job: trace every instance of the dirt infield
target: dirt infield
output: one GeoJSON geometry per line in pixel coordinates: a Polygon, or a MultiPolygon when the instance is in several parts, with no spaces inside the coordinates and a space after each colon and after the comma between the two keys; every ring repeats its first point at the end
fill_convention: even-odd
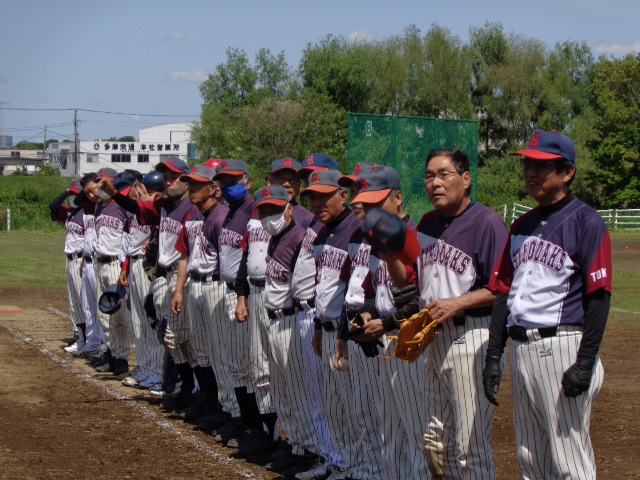
{"type": "MultiPolygon", "coordinates": [[[[123,386],[110,375],[98,374],[82,361],[61,351],[70,332],[69,321],[47,309],[67,310],[64,288],[33,289],[0,287],[0,304],[16,305],[24,310],[22,314],[8,313],[0,314],[0,463],[0,479],[76,478],[193,479],[279,478],[263,468],[268,458],[262,456],[251,463],[234,456],[234,451],[217,445],[210,437],[173,416],[166,414],[143,392],[123,386]]],[[[640,384],[637,379],[640,369],[638,312],[617,313],[621,321],[610,321],[601,350],[605,373],[604,386],[592,417],[591,431],[597,459],[599,479],[640,479],[640,384]]],[[[494,419],[494,447],[499,480],[519,478],[516,462],[509,377],[507,373],[500,392],[501,404],[494,419]]],[[[634,249],[634,259],[640,258],[640,245],[614,246],[614,260],[628,261],[629,249],[634,249]]]]}

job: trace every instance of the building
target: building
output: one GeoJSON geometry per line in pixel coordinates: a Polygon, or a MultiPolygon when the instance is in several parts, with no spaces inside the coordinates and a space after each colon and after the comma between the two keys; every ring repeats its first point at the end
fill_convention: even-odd
{"type": "Polygon", "coordinates": [[[46,165],[48,162],[48,156],[45,152],[37,150],[0,150],[0,175],[10,175],[19,170],[24,170],[27,174],[32,175],[38,171],[42,165],[46,165]]]}
{"type": "Polygon", "coordinates": [[[12,136],[4,135],[0,135],[0,149],[9,149],[11,148],[13,144],[13,140],[12,136]]]}
{"type": "Polygon", "coordinates": [[[131,169],[137,170],[144,174],[154,169],[155,165],[172,157],[176,157],[186,161],[192,156],[193,147],[190,141],[191,124],[187,123],[162,125],[139,130],[139,141],[134,142],[108,141],[80,141],[76,162],[75,146],[74,142],[54,143],[49,145],[49,154],[51,165],[59,170],[62,176],[69,177],[79,176],[108,167],[118,170],[131,169]]]}

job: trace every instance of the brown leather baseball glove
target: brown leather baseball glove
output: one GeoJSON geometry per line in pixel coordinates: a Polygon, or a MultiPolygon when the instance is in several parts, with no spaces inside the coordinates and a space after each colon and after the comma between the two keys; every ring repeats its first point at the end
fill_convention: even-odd
{"type": "Polygon", "coordinates": [[[413,315],[408,319],[395,319],[401,324],[397,337],[388,337],[397,339],[394,352],[395,357],[405,360],[409,364],[417,360],[425,350],[430,343],[436,338],[438,322],[430,317],[429,309],[425,309],[413,315]]]}

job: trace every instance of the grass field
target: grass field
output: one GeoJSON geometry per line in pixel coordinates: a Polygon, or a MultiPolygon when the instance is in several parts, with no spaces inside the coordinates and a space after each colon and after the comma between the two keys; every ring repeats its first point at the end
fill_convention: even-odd
{"type": "MultiPolygon", "coordinates": [[[[0,271],[4,273],[0,280],[0,285],[9,286],[23,286],[64,287],[66,281],[64,268],[66,260],[63,251],[65,235],[64,231],[46,233],[44,232],[0,232],[0,271]]],[[[612,303],[611,319],[623,322],[635,322],[640,314],[640,244],[640,231],[616,232],[611,233],[614,252],[614,292],[612,303]]]]}

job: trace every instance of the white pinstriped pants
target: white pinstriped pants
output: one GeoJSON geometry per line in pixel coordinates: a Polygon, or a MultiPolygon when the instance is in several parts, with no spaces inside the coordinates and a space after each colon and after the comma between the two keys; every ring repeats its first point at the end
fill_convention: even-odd
{"type": "MultiPolygon", "coordinates": [[[[130,348],[130,329],[125,312],[126,307],[123,301],[120,308],[113,314],[109,315],[98,311],[98,316],[107,343],[114,357],[128,359],[130,348]]],[[[121,271],[120,263],[117,259],[108,263],[103,263],[95,262],[97,290],[98,299],[106,289],[117,283],[121,271]]]]}
{"type": "Polygon", "coordinates": [[[100,348],[103,341],[104,336],[98,316],[97,299],[97,290],[95,270],[93,264],[85,261],[82,268],[82,284],[81,288],[82,306],[84,314],[86,337],[86,345],[88,349],[96,349],[100,348]]]}
{"type": "Polygon", "coordinates": [[[315,329],[313,319],[315,315],[315,309],[299,311],[297,320],[301,341],[302,358],[304,369],[304,386],[306,394],[307,407],[310,411],[314,422],[316,436],[319,442],[319,448],[311,449],[313,453],[320,454],[327,462],[327,466],[345,467],[344,460],[332,438],[329,429],[325,406],[325,392],[323,366],[322,360],[315,355],[312,345],[315,329]]]}
{"type": "Polygon", "coordinates": [[[427,348],[425,392],[425,400],[429,422],[425,437],[427,456],[433,475],[456,479],[495,480],[495,471],[491,443],[493,405],[486,399],[482,384],[482,375],[488,343],[490,317],[467,317],[465,326],[455,327],[452,320],[445,321],[438,330],[435,341],[427,348]]]}
{"type": "Polygon", "coordinates": [[[130,262],[128,281],[129,285],[129,293],[131,308],[131,322],[133,333],[136,356],[136,363],[140,371],[154,377],[162,377],[164,354],[165,350],[163,345],[159,342],[156,331],[150,327],[144,307],[144,300],[150,289],[150,281],[143,268],[143,260],[139,258],[132,258],[130,262]]]}
{"type": "Polygon", "coordinates": [[[269,336],[270,322],[264,304],[264,298],[265,288],[250,285],[250,294],[248,298],[249,324],[249,348],[250,360],[249,371],[250,377],[256,397],[258,408],[261,414],[273,413],[275,409],[272,398],[270,382],[270,365],[269,360],[270,340],[269,336]]]}
{"type": "Polygon", "coordinates": [[[523,478],[553,480],[570,479],[590,480],[596,478],[596,465],[589,432],[591,410],[602,387],[604,372],[600,359],[597,358],[590,387],[587,391],[575,398],[565,397],[561,383],[563,375],[575,362],[582,337],[582,331],[559,331],[556,337],[544,338],[538,337],[528,342],[511,341],[511,365],[514,399],[516,438],[518,461],[523,478]]]}
{"type": "Polygon", "coordinates": [[[382,397],[383,448],[386,474],[389,479],[406,479],[427,480],[431,478],[424,446],[424,433],[427,429],[427,421],[424,396],[425,368],[425,355],[410,364],[394,357],[395,340],[389,340],[386,334],[381,339],[384,345],[381,354],[380,380],[382,397]]]}
{"type": "Polygon", "coordinates": [[[317,450],[318,442],[312,413],[309,406],[304,384],[304,367],[302,359],[302,340],[297,327],[297,313],[275,320],[270,320],[269,336],[270,352],[270,378],[277,415],[287,435],[287,439],[292,447],[293,454],[302,455],[305,449],[313,452],[317,450]]]}
{"type": "Polygon", "coordinates": [[[222,365],[230,378],[232,383],[231,388],[247,387],[247,392],[254,393],[254,387],[251,381],[249,371],[250,367],[249,356],[249,327],[248,322],[240,323],[236,322],[235,311],[237,304],[237,296],[235,292],[228,289],[226,290],[224,302],[226,313],[228,343],[225,344],[226,350],[222,355],[222,365]]]}
{"type": "MultiPolygon", "coordinates": [[[[86,323],[83,312],[82,303],[82,296],[81,292],[82,284],[82,280],[80,276],[80,266],[82,262],[82,257],[74,259],[67,259],[66,266],[67,290],[69,305],[69,313],[72,324],[72,328],[76,330],[75,326],[82,323],[86,323]]],[[[82,331],[78,333],[82,336],[82,331]]],[[[81,338],[81,342],[86,339],[81,338]]]]}

